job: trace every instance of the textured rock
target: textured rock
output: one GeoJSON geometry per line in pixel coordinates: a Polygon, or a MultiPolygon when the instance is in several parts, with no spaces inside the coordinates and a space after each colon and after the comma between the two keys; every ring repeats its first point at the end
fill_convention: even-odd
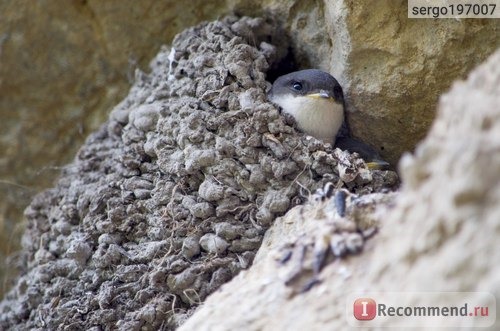
{"type": "Polygon", "coordinates": [[[60,2],[56,1],[5,0],[1,2],[2,23],[0,27],[0,120],[0,280],[4,271],[13,272],[12,267],[4,267],[3,255],[18,247],[22,216],[22,211],[29,203],[34,194],[51,185],[63,165],[70,161],[89,133],[95,130],[104,122],[113,106],[126,95],[136,67],[147,68],[147,64],[163,44],[171,43],[173,36],[184,28],[198,23],[203,20],[216,18],[227,10],[224,0],[218,2],[197,0],[189,2],[194,10],[186,10],[185,5],[178,1],[164,1],[148,0],[142,1],[118,0],[104,1],[96,0],[60,2]]]}
{"type": "MultiPolygon", "coordinates": [[[[345,219],[336,215],[333,198],[325,201],[310,201],[303,206],[297,206],[282,217],[278,218],[268,231],[251,268],[242,272],[209,298],[179,330],[286,330],[305,330],[344,329],[345,321],[345,300],[342,295],[350,291],[350,285],[356,285],[361,275],[366,269],[364,263],[372,257],[373,249],[380,242],[377,235],[366,241],[365,248],[360,256],[349,256],[326,266],[320,273],[318,281],[314,282],[313,265],[318,246],[327,236],[329,241],[334,241],[336,235],[357,234],[360,226],[369,223],[371,228],[377,228],[385,223],[386,210],[394,200],[395,193],[363,195],[356,206],[350,205],[350,211],[345,219]],[[298,254],[303,249],[307,250],[305,256],[298,254]],[[293,254],[288,258],[291,249],[293,254]],[[302,268],[295,270],[302,264],[302,268]]],[[[338,248],[332,245],[333,252],[338,248]]]]}
{"type": "MultiPolygon", "coordinates": [[[[269,231],[252,268],[243,272],[207,299],[204,304],[179,330],[236,330],[303,330],[346,329],[346,299],[351,292],[417,292],[411,304],[418,306],[430,304],[418,292],[475,291],[491,292],[498,300],[500,296],[499,268],[500,252],[498,245],[500,238],[500,187],[499,182],[500,150],[500,49],[482,65],[470,74],[467,80],[455,83],[450,92],[441,97],[437,118],[428,136],[417,148],[415,155],[407,155],[401,163],[403,187],[393,207],[379,202],[368,216],[380,223],[380,233],[368,241],[362,254],[326,266],[319,276],[322,282],[305,293],[294,293],[293,288],[286,286],[282,274],[285,269],[275,256],[283,250],[282,243],[295,238],[310,226],[307,222],[321,222],[325,207],[300,213],[302,207],[297,207],[278,220],[269,231]]],[[[499,329],[499,318],[491,329],[499,329]]],[[[445,326],[437,323],[433,327],[445,326]]]]}
{"type": "MultiPolygon", "coordinates": [[[[99,328],[124,330],[173,328],[189,314],[205,297],[251,264],[265,232],[273,220],[304,200],[306,194],[331,181],[358,194],[388,190],[399,183],[394,171],[369,171],[362,160],[298,132],[265,97],[270,84],[264,77],[270,66],[278,60],[285,43],[274,23],[261,18],[230,18],[196,26],[177,35],[171,48],[163,48],[151,64],[151,75],[136,71],[137,80],[129,94],[110,114],[110,119],[88,138],[73,162],[65,168],[55,187],[35,197],[25,214],[28,220],[20,261],[23,265],[23,273],[16,285],[0,305],[0,328],[43,328],[52,329],[70,327],[81,329],[99,328]]],[[[357,247],[363,243],[358,240],[353,245],[357,247]]]]}
{"type": "Polygon", "coordinates": [[[403,152],[412,150],[427,132],[434,118],[438,97],[449,88],[454,80],[465,77],[466,73],[483,61],[500,46],[500,21],[493,19],[482,20],[412,19],[407,18],[407,1],[301,1],[275,1],[263,0],[246,3],[234,1],[236,10],[246,14],[253,13],[261,14],[263,6],[281,19],[291,38],[290,45],[295,55],[297,64],[301,68],[315,67],[331,72],[343,86],[349,112],[348,118],[353,134],[377,149],[383,157],[395,165],[403,152]]]}
{"type": "Polygon", "coordinates": [[[438,97],[449,88],[454,80],[465,77],[468,72],[483,61],[500,46],[500,21],[494,19],[480,20],[425,20],[407,18],[407,1],[375,1],[368,5],[364,2],[354,1],[346,2],[344,6],[327,6],[327,22],[336,22],[329,25],[329,31],[338,31],[338,20],[343,21],[349,34],[349,38],[339,38],[333,45],[331,72],[337,75],[341,83],[347,91],[350,125],[354,134],[378,149],[383,157],[395,165],[404,151],[412,151],[417,142],[423,138],[434,118],[438,97]]]}
{"type": "MultiPolygon", "coordinates": [[[[2,117],[0,125],[0,264],[2,254],[11,251],[17,240],[13,233],[22,219],[22,211],[36,192],[50,185],[62,166],[71,159],[89,132],[94,131],[105,119],[109,110],[125,94],[137,66],[143,68],[156,52],[184,27],[233,11],[245,15],[270,14],[282,22],[290,37],[290,46],[297,60],[280,70],[316,67],[332,72],[345,88],[351,126],[355,135],[372,144],[394,165],[403,151],[412,149],[428,128],[434,116],[433,111],[437,98],[451,83],[481,61],[499,45],[499,20],[420,20],[407,18],[406,1],[338,1],[263,0],[191,1],[189,9],[178,1],[89,0],[64,3],[53,1],[5,0],[0,3],[2,22],[0,29],[0,110],[2,117]]],[[[260,180],[256,173],[252,180],[260,180]]],[[[149,125],[146,119],[140,125],[149,125]]]]}

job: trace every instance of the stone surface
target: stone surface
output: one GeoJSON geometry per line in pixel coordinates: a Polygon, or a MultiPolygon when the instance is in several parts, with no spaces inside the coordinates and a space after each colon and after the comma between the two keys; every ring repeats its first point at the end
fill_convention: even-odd
{"type": "Polygon", "coordinates": [[[454,79],[461,77],[499,46],[499,20],[420,20],[407,18],[406,1],[339,1],[261,0],[191,1],[188,7],[177,1],[94,0],[65,2],[49,1],[5,0],[0,3],[3,23],[0,27],[0,111],[0,248],[0,257],[15,248],[18,240],[13,232],[22,228],[22,211],[36,192],[51,185],[63,165],[70,161],[88,133],[93,131],[104,121],[113,105],[126,94],[136,66],[145,69],[149,61],[163,44],[169,44],[173,36],[183,28],[207,19],[214,19],[232,11],[245,15],[271,15],[281,21],[290,38],[290,47],[297,61],[281,67],[281,71],[299,68],[317,67],[332,72],[344,86],[348,104],[349,118],[354,135],[372,144],[394,165],[403,151],[412,149],[417,141],[425,134],[434,116],[433,110],[438,96],[447,89],[454,79]]]}
{"type": "MultiPolygon", "coordinates": [[[[322,207],[303,212],[297,207],[278,220],[268,232],[252,268],[243,272],[207,299],[203,305],[179,330],[303,330],[348,329],[346,318],[346,299],[351,292],[417,292],[412,302],[416,307],[430,304],[418,292],[488,291],[500,299],[499,267],[500,253],[499,247],[500,235],[500,171],[500,49],[482,65],[471,73],[465,81],[456,82],[450,91],[441,97],[437,117],[427,137],[418,147],[414,155],[406,155],[401,164],[403,187],[393,207],[380,202],[370,215],[380,223],[380,233],[368,241],[362,254],[326,266],[319,276],[322,282],[307,292],[296,294],[282,276],[284,268],[275,255],[283,251],[282,244],[295,238],[308,227],[307,222],[322,222],[316,215],[324,213],[322,207]]],[[[500,328],[498,317],[491,330],[500,328]]],[[[416,324],[417,329],[425,329],[422,325],[416,324]]],[[[386,322],[380,326],[391,326],[386,322]]],[[[445,326],[437,323],[434,327],[445,326]]]]}
{"type": "Polygon", "coordinates": [[[458,20],[443,19],[439,20],[407,19],[407,1],[387,1],[364,2],[356,1],[332,2],[325,2],[325,20],[332,44],[331,53],[325,54],[324,59],[329,59],[324,67],[334,74],[345,89],[349,112],[348,117],[353,134],[377,148],[382,156],[395,165],[404,151],[412,151],[417,142],[423,138],[434,118],[438,97],[449,88],[455,79],[464,78],[466,74],[500,46],[500,21],[495,19],[479,20],[470,19],[458,20]]]}
{"type": "Polygon", "coordinates": [[[407,1],[401,0],[368,1],[264,1],[247,3],[234,1],[235,10],[247,14],[260,14],[268,9],[281,19],[291,38],[290,45],[295,55],[297,66],[303,69],[313,67],[325,70],[333,74],[343,87],[347,102],[349,124],[354,135],[376,148],[385,159],[396,165],[403,152],[412,150],[427,132],[434,118],[438,97],[449,88],[455,79],[464,78],[469,71],[483,61],[500,46],[500,21],[493,19],[480,20],[474,19],[452,20],[408,19],[407,14],[407,1]]]}
{"type": "MultiPolygon", "coordinates": [[[[136,71],[136,82],[125,99],[114,108],[108,121],[89,137],[72,163],[66,166],[55,187],[37,195],[26,210],[27,228],[23,238],[23,250],[18,259],[24,272],[0,306],[0,329],[56,328],[145,330],[174,329],[208,295],[251,264],[265,232],[273,220],[304,200],[308,193],[330,181],[356,195],[390,190],[399,184],[397,173],[389,171],[369,171],[361,159],[298,132],[265,97],[270,84],[265,78],[267,70],[279,60],[286,43],[273,20],[233,16],[222,20],[199,25],[184,31],[175,37],[172,47],[164,47],[151,62],[151,74],[136,71]]],[[[352,247],[361,247],[362,238],[354,238],[352,247]]]]}
{"type": "Polygon", "coordinates": [[[2,18],[0,26],[0,166],[0,279],[4,278],[3,271],[13,272],[12,267],[4,266],[4,255],[18,248],[19,235],[24,224],[20,224],[23,210],[37,192],[51,185],[63,165],[70,161],[89,133],[95,130],[104,122],[113,106],[126,95],[136,68],[147,69],[147,65],[163,44],[171,43],[173,36],[184,28],[208,19],[214,19],[226,12],[225,1],[191,1],[189,9],[181,2],[168,0],[164,1],[148,0],[138,2],[133,0],[48,1],[7,0],[0,3],[2,18]]]}
{"type": "MultiPolygon", "coordinates": [[[[364,279],[363,274],[367,269],[367,262],[373,257],[373,249],[381,242],[377,235],[367,241],[360,256],[350,256],[326,265],[318,277],[319,283],[306,290],[312,279],[311,261],[316,253],[316,246],[330,230],[335,233],[340,222],[360,224],[361,220],[368,220],[376,228],[385,226],[386,210],[396,196],[392,194],[367,194],[360,199],[364,202],[373,202],[366,208],[354,208],[357,217],[347,219],[339,218],[332,209],[334,199],[329,199],[324,202],[310,201],[304,206],[297,206],[282,217],[278,218],[267,232],[262,245],[251,268],[241,273],[208,298],[206,302],[178,330],[305,330],[346,329],[344,294],[359,285],[364,279]],[[290,282],[290,277],[297,273],[296,269],[300,259],[293,256],[285,263],[280,263],[290,250],[290,246],[295,247],[293,254],[306,247],[305,267],[290,282]],[[305,240],[311,241],[312,245],[301,246],[305,240]]],[[[350,233],[357,230],[356,226],[348,231],[345,227],[343,233],[350,233]]]]}

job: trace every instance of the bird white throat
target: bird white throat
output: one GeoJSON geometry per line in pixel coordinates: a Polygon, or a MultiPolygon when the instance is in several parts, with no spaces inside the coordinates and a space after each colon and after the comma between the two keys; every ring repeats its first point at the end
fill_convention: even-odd
{"type": "Polygon", "coordinates": [[[326,98],[315,96],[295,96],[291,94],[273,96],[271,100],[282,108],[283,111],[293,116],[298,126],[303,132],[316,138],[322,140],[326,143],[334,144],[336,136],[344,120],[344,111],[342,103],[337,103],[331,98],[326,98]]]}

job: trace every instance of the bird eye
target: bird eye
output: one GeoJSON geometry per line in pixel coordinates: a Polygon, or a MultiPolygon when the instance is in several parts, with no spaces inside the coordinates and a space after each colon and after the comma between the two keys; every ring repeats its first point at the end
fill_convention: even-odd
{"type": "Polygon", "coordinates": [[[294,82],[292,86],[293,89],[297,91],[298,91],[302,90],[303,87],[301,83],[299,82],[294,82]]]}

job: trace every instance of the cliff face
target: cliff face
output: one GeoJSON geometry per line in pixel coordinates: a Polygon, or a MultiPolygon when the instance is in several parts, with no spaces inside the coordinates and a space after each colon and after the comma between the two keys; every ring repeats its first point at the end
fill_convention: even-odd
{"type": "MultiPolygon", "coordinates": [[[[21,231],[25,224],[22,212],[36,193],[50,186],[65,164],[71,160],[89,133],[98,130],[115,104],[126,95],[137,67],[149,72],[147,64],[165,43],[171,45],[173,36],[184,28],[231,13],[271,17],[277,21],[275,33],[282,34],[275,50],[277,59],[290,48],[294,61],[281,62],[280,71],[314,67],[329,71],[338,78],[346,94],[349,122],[354,135],[371,144],[387,159],[395,165],[404,151],[413,149],[429,128],[434,118],[438,97],[449,88],[454,80],[461,78],[500,46],[498,20],[439,20],[407,19],[406,1],[280,1],[276,0],[244,1],[194,1],[188,6],[177,1],[75,1],[62,4],[54,2],[8,1],[0,3],[4,23],[0,27],[0,112],[2,120],[0,126],[0,277],[12,276],[19,259],[14,258],[6,265],[5,256],[17,248],[21,231]]],[[[137,112],[137,125],[146,125],[157,118],[147,109],[137,112]]],[[[210,215],[210,208],[194,207],[200,215],[210,215]]],[[[169,52],[164,49],[159,56],[161,64],[166,62],[169,52]]],[[[272,139],[264,146],[280,153],[272,139]]],[[[283,174],[291,170],[284,165],[273,171],[283,174]]],[[[264,87],[267,75],[259,78],[258,88],[264,87]]],[[[277,213],[259,215],[269,220],[277,213]]],[[[214,75],[215,81],[207,85],[216,84],[219,76],[214,75]]],[[[263,98],[262,93],[250,96],[263,98]]],[[[287,209],[276,205],[275,210],[287,209]]]]}
{"type": "Polygon", "coordinates": [[[176,1],[77,1],[66,3],[7,0],[0,4],[4,23],[0,27],[0,112],[3,119],[0,124],[0,225],[2,229],[0,251],[4,254],[11,250],[16,241],[7,240],[22,219],[22,211],[36,192],[51,185],[61,166],[70,161],[85,137],[103,122],[113,105],[125,96],[137,67],[146,70],[149,61],[163,44],[169,44],[176,33],[203,20],[211,20],[232,12],[244,15],[262,15],[268,12],[282,23],[290,37],[290,46],[294,52],[299,67],[317,67],[331,72],[339,79],[346,92],[350,123],[355,135],[376,147],[385,158],[395,164],[403,151],[412,150],[431,125],[438,96],[448,88],[453,80],[460,78],[498,47],[498,20],[432,20],[407,18],[406,1],[280,1],[262,0],[249,2],[238,0],[214,1],[192,1],[188,7],[176,1]]]}
{"type": "Polygon", "coordinates": [[[133,81],[135,68],[147,69],[147,65],[163,44],[171,43],[173,36],[183,29],[207,19],[215,19],[227,10],[221,2],[211,5],[204,1],[191,1],[193,7],[188,10],[178,1],[69,1],[64,3],[49,1],[9,1],[1,2],[2,22],[0,27],[0,167],[0,277],[4,278],[3,271],[12,269],[4,264],[5,254],[19,248],[18,242],[23,224],[22,212],[34,195],[43,189],[51,186],[63,166],[71,160],[89,133],[97,129],[107,118],[111,109],[125,96],[133,81]]]}
{"type": "Polygon", "coordinates": [[[22,275],[0,307],[0,328],[59,328],[71,325],[80,329],[101,328],[144,329],[173,328],[211,293],[251,264],[265,232],[273,220],[304,200],[307,192],[313,192],[327,182],[340,183],[355,193],[361,194],[394,188],[398,183],[397,175],[390,171],[368,171],[361,160],[298,132],[265,97],[269,86],[265,74],[287,50],[280,30],[272,19],[230,17],[223,20],[199,25],[177,35],[171,47],[162,49],[152,62],[150,74],[136,72],[136,81],[129,94],[111,113],[109,120],[88,138],[72,163],[65,167],[54,188],[37,195],[25,212],[27,227],[23,237],[23,249],[18,258],[23,270],[22,275]]]}
{"type": "MultiPolygon", "coordinates": [[[[388,293],[403,292],[399,297],[399,303],[411,301],[411,306],[422,307],[430,305],[454,306],[467,298],[480,306],[489,306],[490,311],[495,309],[491,296],[500,297],[498,250],[500,231],[499,209],[500,193],[499,177],[500,157],[498,153],[500,146],[500,50],[469,75],[466,81],[456,81],[450,91],[440,98],[436,119],[428,135],[418,146],[414,155],[406,155],[401,163],[402,188],[394,199],[393,194],[366,195],[359,200],[349,220],[358,223],[368,221],[379,226],[379,233],[370,239],[361,254],[327,265],[319,275],[319,284],[306,292],[297,294],[297,289],[287,284],[288,269],[279,259],[291,244],[300,244],[304,238],[321,238],[319,228],[336,230],[330,223],[339,219],[329,211],[332,201],[320,203],[312,201],[304,206],[295,207],[285,216],[277,219],[267,233],[262,246],[251,269],[243,272],[208,299],[204,304],[179,330],[213,329],[226,330],[300,330],[349,329],[356,324],[347,313],[352,306],[356,294],[363,297],[372,292],[374,300],[383,299],[388,293]],[[451,300],[444,292],[477,292],[471,295],[463,293],[451,300]],[[424,292],[439,292],[431,301],[424,292]]],[[[408,326],[420,329],[450,327],[449,319],[443,318],[430,325],[428,318],[412,319],[406,318],[401,321],[408,326]]],[[[402,326],[392,319],[374,320],[357,326],[376,327],[391,327],[402,326]]],[[[465,318],[452,326],[468,328],[483,326],[481,319],[465,318]]],[[[497,330],[500,323],[491,314],[487,326],[497,330]]],[[[311,275],[311,271],[304,270],[304,276],[311,275]]]]}

